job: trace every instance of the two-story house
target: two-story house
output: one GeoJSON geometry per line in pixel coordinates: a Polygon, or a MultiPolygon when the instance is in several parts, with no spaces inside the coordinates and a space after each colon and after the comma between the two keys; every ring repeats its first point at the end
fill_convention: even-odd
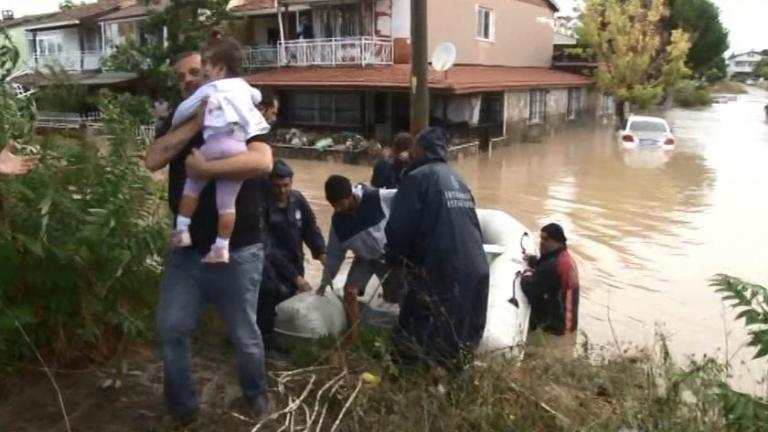
{"type": "Polygon", "coordinates": [[[760,61],[767,57],[755,50],[744,53],[736,54],[731,55],[728,59],[728,75],[729,79],[746,79],[752,76],[755,68],[760,61]]]}
{"type": "Polygon", "coordinates": [[[32,52],[31,48],[27,42],[25,27],[43,19],[51,15],[50,13],[46,14],[29,15],[16,18],[11,10],[2,10],[2,20],[0,20],[0,30],[6,33],[10,39],[11,43],[17,48],[19,55],[19,60],[13,72],[23,73],[29,69],[29,64],[32,57],[32,52]]]}
{"type": "MultiPolygon", "coordinates": [[[[143,43],[156,43],[161,40],[162,35],[150,35],[141,30],[141,24],[147,17],[149,8],[138,4],[136,0],[97,0],[96,2],[82,4],[69,9],[51,13],[16,27],[16,31],[24,33],[25,43],[16,44],[25,55],[22,59],[23,67],[31,71],[44,70],[49,66],[61,67],[68,72],[79,82],[83,84],[100,86],[107,85],[117,85],[135,79],[135,74],[119,72],[104,71],[103,61],[117,45],[131,38],[143,43]]],[[[29,75],[18,80],[35,85],[45,85],[46,81],[43,76],[29,75]]]]}
{"type": "MultiPolygon", "coordinates": [[[[280,106],[279,126],[312,129],[354,131],[386,141],[399,131],[409,129],[410,49],[410,0],[245,0],[232,7],[232,13],[241,18],[234,28],[248,48],[247,64],[253,72],[247,78],[252,85],[279,94],[280,106]]],[[[493,138],[517,141],[536,138],[562,125],[592,118],[602,101],[588,77],[552,69],[555,3],[548,0],[451,0],[449,8],[445,1],[430,1],[428,5],[428,44],[431,50],[441,42],[452,42],[457,48],[457,64],[446,73],[431,71],[429,81],[432,104],[432,123],[446,126],[458,135],[490,133],[493,138]]]]}

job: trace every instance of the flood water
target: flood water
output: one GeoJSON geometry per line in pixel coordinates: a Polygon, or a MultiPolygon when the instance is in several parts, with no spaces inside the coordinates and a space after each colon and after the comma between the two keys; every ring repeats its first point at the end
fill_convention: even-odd
{"type": "MultiPolygon", "coordinates": [[[[737,101],[701,110],[674,110],[665,114],[679,142],[672,154],[649,152],[621,153],[610,128],[591,128],[565,132],[544,143],[512,145],[454,163],[472,187],[480,207],[503,209],[534,231],[547,222],[559,222],[565,227],[570,246],[580,265],[582,289],[580,328],[593,343],[613,345],[612,327],[619,341],[647,345],[653,343],[657,327],[669,337],[674,352],[680,357],[706,354],[732,358],[735,370],[734,384],[745,390],[765,394],[764,386],[756,383],[765,373],[765,363],[749,361],[754,352],[744,347],[745,333],[731,311],[725,308],[707,281],[716,273],[725,273],[768,285],[768,261],[763,249],[768,241],[768,127],[761,108],[768,102],[768,93],[754,90],[737,101]]],[[[323,196],[323,181],[331,173],[341,173],[356,181],[369,181],[371,168],[322,162],[290,161],[296,173],[295,186],[305,194],[317,212],[322,229],[327,232],[331,211],[323,196]]]]}

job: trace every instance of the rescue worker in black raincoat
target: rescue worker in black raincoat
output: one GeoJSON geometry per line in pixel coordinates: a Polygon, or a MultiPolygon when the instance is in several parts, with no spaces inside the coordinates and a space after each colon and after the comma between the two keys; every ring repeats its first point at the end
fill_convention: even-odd
{"type": "Polygon", "coordinates": [[[266,230],[266,251],[262,282],[259,300],[257,321],[265,341],[265,345],[272,345],[272,336],[276,314],[275,308],[281,302],[289,298],[298,292],[312,291],[312,287],[304,278],[304,257],[303,244],[307,245],[314,259],[324,262],[326,253],[326,244],[316,221],[316,216],[304,196],[298,191],[292,189],[293,179],[293,171],[284,161],[277,159],[266,185],[269,189],[264,207],[264,215],[266,230]]]}
{"type": "Polygon", "coordinates": [[[412,161],[395,196],[386,230],[389,260],[400,259],[405,267],[407,292],[402,302],[398,325],[393,334],[393,342],[398,352],[398,358],[406,363],[422,360],[444,366],[459,366],[465,352],[469,352],[477,347],[485,328],[489,285],[489,268],[483,248],[482,234],[475,208],[475,200],[464,180],[447,162],[446,158],[449,136],[442,128],[429,128],[419,135],[412,149],[412,161]]]}

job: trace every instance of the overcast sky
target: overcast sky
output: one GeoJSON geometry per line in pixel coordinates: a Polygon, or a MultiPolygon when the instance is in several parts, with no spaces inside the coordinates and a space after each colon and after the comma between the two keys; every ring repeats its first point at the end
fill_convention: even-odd
{"type": "MultiPolygon", "coordinates": [[[[768,49],[768,0],[713,0],[721,9],[723,22],[730,32],[731,51],[741,52],[753,49],[768,49]]],[[[17,17],[22,15],[55,11],[62,0],[0,0],[0,10],[10,9],[14,11],[17,17]]],[[[556,0],[563,12],[570,13],[572,9],[578,0],[556,0]]],[[[445,2],[451,0],[428,0],[445,2]]]]}
{"type": "MultiPolygon", "coordinates": [[[[742,52],[754,49],[768,49],[768,0],[712,0],[720,9],[723,23],[730,33],[730,52],[742,52]]],[[[580,0],[556,0],[563,13],[571,14],[573,8],[580,0]]]]}

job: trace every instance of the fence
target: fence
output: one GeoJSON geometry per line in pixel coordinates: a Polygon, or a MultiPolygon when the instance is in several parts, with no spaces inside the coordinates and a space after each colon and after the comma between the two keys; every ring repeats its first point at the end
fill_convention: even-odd
{"type": "MultiPolygon", "coordinates": [[[[36,121],[36,127],[40,127],[62,129],[81,129],[102,130],[102,116],[99,111],[84,113],[71,113],[39,112],[36,121]]],[[[155,125],[140,125],[136,131],[136,139],[146,144],[151,143],[155,136],[155,125]]]]}
{"type": "Polygon", "coordinates": [[[95,70],[100,68],[101,59],[107,54],[101,51],[83,51],[81,52],[71,52],[52,54],[35,54],[32,58],[36,67],[41,67],[47,65],[59,65],[69,71],[95,70]]]}
{"type": "Polygon", "coordinates": [[[369,65],[390,64],[394,63],[394,49],[392,39],[388,38],[364,37],[350,37],[345,38],[307,39],[279,42],[276,47],[267,46],[263,47],[246,47],[244,54],[243,66],[247,69],[252,69],[261,67],[288,66],[306,66],[369,65]]]}

